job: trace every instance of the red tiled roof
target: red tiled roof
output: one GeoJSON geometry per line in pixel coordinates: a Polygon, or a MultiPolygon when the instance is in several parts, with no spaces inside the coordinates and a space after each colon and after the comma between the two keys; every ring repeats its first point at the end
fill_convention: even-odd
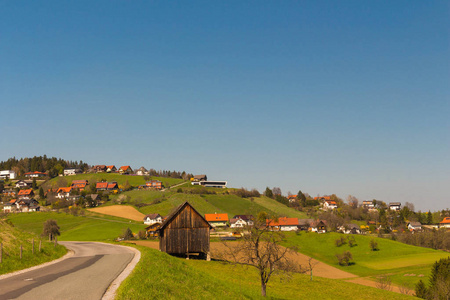
{"type": "Polygon", "coordinates": [[[205,214],[205,218],[208,222],[215,221],[228,221],[228,215],[226,214],[205,214]]]}
{"type": "Polygon", "coordinates": [[[19,196],[22,195],[30,195],[32,193],[32,189],[27,189],[23,190],[20,190],[18,194],[19,196]]]}
{"type": "Polygon", "coordinates": [[[57,193],[70,193],[72,189],[72,187],[60,187],[59,189],[58,187],[57,193]]]}
{"type": "Polygon", "coordinates": [[[289,195],[288,194],[287,199],[292,199],[297,197],[297,195],[289,195]]]}
{"type": "Polygon", "coordinates": [[[336,203],[337,202],[333,201],[327,200],[329,201],[325,201],[329,204],[332,205],[336,205],[336,203]]]}
{"type": "Polygon", "coordinates": [[[102,188],[106,189],[108,186],[108,182],[98,182],[96,185],[96,187],[97,189],[102,188]]]}
{"type": "Polygon", "coordinates": [[[450,217],[446,217],[443,219],[444,220],[439,223],[441,224],[450,224],[450,217]]]}
{"type": "Polygon", "coordinates": [[[131,171],[131,167],[129,166],[121,166],[119,169],[123,171],[127,171],[129,168],[131,171]]]}
{"type": "Polygon", "coordinates": [[[117,188],[117,183],[113,182],[115,183],[108,183],[107,186],[108,189],[117,188]]]}
{"type": "Polygon", "coordinates": [[[46,177],[47,173],[39,172],[40,171],[35,171],[33,172],[28,172],[23,175],[39,174],[44,175],[45,175],[46,177]]]}
{"type": "Polygon", "coordinates": [[[113,165],[109,165],[111,166],[107,166],[107,169],[112,169],[116,167],[113,165]]]}
{"type": "Polygon", "coordinates": [[[270,226],[294,226],[299,225],[299,223],[298,218],[292,218],[282,217],[278,219],[278,222],[277,222],[273,220],[266,220],[266,223],[270,226]]]}

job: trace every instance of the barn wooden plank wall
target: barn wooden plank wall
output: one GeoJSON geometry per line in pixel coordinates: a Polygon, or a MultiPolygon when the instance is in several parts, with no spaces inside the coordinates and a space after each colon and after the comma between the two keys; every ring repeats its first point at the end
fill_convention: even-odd
{"type": "Polygon", "coordinates": [[[185,204],[181,205],[175,213],[167,219],[165,223],[161,226],[160,233],[160,250],[167,253],[176,254],[201,253],[209,254],[210,248],[210,225],[187,201],[185,204]]]}

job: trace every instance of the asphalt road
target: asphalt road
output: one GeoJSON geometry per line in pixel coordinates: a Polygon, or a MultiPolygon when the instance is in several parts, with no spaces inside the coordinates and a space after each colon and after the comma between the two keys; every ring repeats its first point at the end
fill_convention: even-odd
{"type": "Polygon", "coordinates": [[[78,299],[87,300],[94,299],[96,300],[101,299],[105,292],[111,284],[132,260],[136,253],[126,247],[108,244],[89,242],[60,242],[75,253],[72,256],[54,264],[9,277],[0,280],[0,300],[13,299],[33,300],[56,299],[74,300],[78,299]]]}

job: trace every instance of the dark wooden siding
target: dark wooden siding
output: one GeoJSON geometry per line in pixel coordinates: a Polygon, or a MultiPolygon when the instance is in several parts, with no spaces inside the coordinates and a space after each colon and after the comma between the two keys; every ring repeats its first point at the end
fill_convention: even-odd
{"type": "Polygon", "coordinates": [[[166,225],[164,229],[162,229],[160,236],[160,250],[169,253],[177,254],[194,253],[208,253],[210,249],[209,231],[210,225],[189,205],[184,205],[166,225]]]}

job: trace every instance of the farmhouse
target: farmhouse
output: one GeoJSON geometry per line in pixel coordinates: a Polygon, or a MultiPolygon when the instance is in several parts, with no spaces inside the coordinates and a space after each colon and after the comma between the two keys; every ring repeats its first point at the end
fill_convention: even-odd
{"type": "Polygon", "coordinates": [[[32,181],[28,180],[20,180],[16,182],[15,187],[20,189],[23,188],[28,188],[32,186],[32,181]]]}
{"type": "Polygon", "coordinates": [[[64,199],[69,197],[70,195],[71,190],[72,192],[72,187],[59,187],[57,191],[57,195],[55,197],[59,199],[64,199]]]}
{"type": "Polygon", "coordinates": [[[146,232],[146,236],[149,237],[157,237],[158,235],[159,230],[162,224],[157,222],[150,225],[145,228],[146,232]]]}
{"type": "Polygon", "coordinates": [[[414,231],[421,231],[422,229],[422,224],[419,222],[409,222],[407,226],[409,230],[413,232],[414,231]]]}
{"type": "Polygon", "coordinates": [[[307,231],[310,229],[310,225],[315,221],[312,219],[299,219],[299,226],[298,226],[300,230],[307,231]]]}
{"type": "Polygon", "coordinates": [[[360,227],[358,225],[354,224],[349,224],[341,226],[337,229],[341,232],[345,234],[360,234],[361,232],[360,227]]]}
{"type": "Polygon", "coordinates": [[[133,172],[132,168],[131,167],[127,165],[128,166],[121,166],[119,169],[119,173],[123,175],[124,174],[132,174],[133,172]]]}
{"type": "Polygon", "coordinates": [[[317,220],[313,221],[310,228],[311,232],[324,233],[326,233],[326,221],[320,220],[317,220]]]}
{"type": "Polygon", "coordinates": [[[6,213],[10,213],[16,210],[16,204],[15,204],[17,200],[15,199],[11,200],[8,203],[4,204],[3,211],[6,213]]]}
{"type": "Polygon", "coordinates": [[[117,172],[117,168],[113,165],[108,165],[110,166],[107,166],[106,172],[110,173],[117,172]]]}
{"type": "Polygon", "coordinates": [[[332,210],[337,208],[337,205],[335,201],[329,200],[325,200],[327,201],[324,201],[323,205],[323,209],[326,210],[332,210]]]}
{"type": "Polygon", "coordinates": [[[253,216],[249,215],[237,215],[230,219],[230,228],[240,228],[248,226],[252,226],[254,225],[253,216]]]}
{"type": "Polygon", "coordinates": [[[135,169],[135,174],[140,176],[147,175],[149,174],[148,170],[144,167],[142,165],[142,167],[136,170],[135,169]]]}
{"type": "Polygon", "coordinates": [[[208,261],[210,260],[210,232],[211,226],[187,201],[185,203],[176,208],[176,209],[161,225],[159,230],[160,242],[160,251],[172,254],[187,255],[188,259],[190,254],[197,253],[205,256],[208,261]]]}
{"type": "Polygon", "coordinates": [[[49,175],[46,173],[36,171],[34,172],[28,172],[24,174],[25,177],[34,178],[45,177],[49,175]]]}
{"type": "Polygon", "coordinates": [[[389,209],[392,210],[399,211],[401,208],[401,203],[399,202],[390,202],[389,205],[389,209]]]}
{"type": "Polygon", "coordinates": [[[152,181],[147,181],[145,185],[145,188],[151,188],[158,189],[158,190],[162,189],[162,182],[158,180],[150,180],[152,181]]]}
{"type": "Polygon", "coordinates": [[[291,204],[292,203],[295,202],[297,198],[297,195],[288,195],[287,198],[291,204]]]}
{"type": "Polygon", "coordinates": [[[33,199],[22,199],[15,202],[17,210],[17,211],[22,212],[28,212],[39,211],[40,209],[39,202],[33,199]]]}
{"type": "Polygon", "coordinates": [[[90,170],[93,172],[99,173],[104,172],[106,172],[107,168],[105,165],[96,165],[90,170]]]}
{"type": "Polygon", "coordinates": [[[77,189],[81,191],[83,191],[86,187],[88,184],[88,180],[73,180],[71,186],[72,188],[77,189]]]}
{"type": "Polygon", "coordinates": [[[219,214],[215,213],[213,214],[205,214],[205,219],[210,223],[212,227],[226,227],[227,225],[228,219],[228,215],[226,214],[219,214]]]}
{"type": "Polygon", "coordinates": [[[450,228],[450,217],[446,217],[443,219],[444,220],[440,222],[439,225],[440,228],[450,228]]]}
{"type": "Polygon", "coordinates": [[[144,224],[149,225],[151,225],[155,223],[162,223],[162,216],[159,214],[149,214],[144,217],[144,224]]]}
{"type": "Polygon", "coordinates": [[[279,221],[271,220],[266,220],[267,225],[273,230],[286,231],[294,231],[298,230],[299,226],[299,222],[298,218],[292,218],[282,217],[277,220],[279,221]]]}
{"type": "Polygon", "coordinates": [[[191,180],[193,182],[207,181],[207,175],[203,175],[205,174],[201,175],[194,175],[193,179],[192,177],[191,180]]]}

